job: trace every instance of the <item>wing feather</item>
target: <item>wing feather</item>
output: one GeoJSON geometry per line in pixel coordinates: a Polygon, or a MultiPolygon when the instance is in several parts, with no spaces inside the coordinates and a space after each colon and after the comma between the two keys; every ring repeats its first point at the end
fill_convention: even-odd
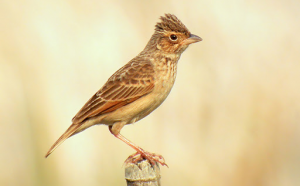
{"type": "Polygon", "coordinates": [[[113,74],[102,88],[85,104],[75,116],[72,120],[73,124],[78,124],[93,117],[112,112],[148,94],[153,90],[154,86],[154,71],[153,67],[150,62],[146,61],[140,62],[133,61],[128,63],[114,74],[113,74]]]}

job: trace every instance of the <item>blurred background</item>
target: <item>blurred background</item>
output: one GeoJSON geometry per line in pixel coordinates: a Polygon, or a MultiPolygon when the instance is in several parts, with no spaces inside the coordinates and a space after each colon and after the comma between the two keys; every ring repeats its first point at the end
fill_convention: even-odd
{"type": "Polygon", "coordinates": [[[192,33],[202,37],[203,41],[192,45],[184,52],[179,62],[177,79],[174,88],[165,103],[149,116],[135,124],[124,127],[122,134],[148,151],[162,154],[170,168],[161,167],[163,186],[201,185],[214,186],[295,186],[300,184],[300,44],[300,0],[248,0],[244,1],[232,0],[224,1],[218,0],[176,1],[166,0],[143,1],[133,0],[129,1],[73,0],[18,1],[0,0],[0,177],[0,186],[59,186],[106,185],[110,186],[125,185],[123,161],[135,151],[109,133],[107,126],[95,126],[67,140],[48,159],[43,158],[50,147],[69,126],[72,118],[83,105],[106,81],[114,72],[138,54],[145,46],[154,31],[154,25],[164,13],[173,13],[187,26],[192,33]]]}

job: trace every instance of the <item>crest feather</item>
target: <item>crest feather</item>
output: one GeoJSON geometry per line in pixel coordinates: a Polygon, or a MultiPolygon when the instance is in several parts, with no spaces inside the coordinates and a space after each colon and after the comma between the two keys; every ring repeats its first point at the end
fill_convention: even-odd
{"type": "Polygon", "coordinates": [[[179,32],[183,33],[188,36],[190,35],[190,33],[188,29],[186,27],[175,15],[171,14],[165,14],[165,16],[160,16],[161,22],[158,22],[155,26],[155,31],[159,32],[163,32],[170,31],[179,32]]]}

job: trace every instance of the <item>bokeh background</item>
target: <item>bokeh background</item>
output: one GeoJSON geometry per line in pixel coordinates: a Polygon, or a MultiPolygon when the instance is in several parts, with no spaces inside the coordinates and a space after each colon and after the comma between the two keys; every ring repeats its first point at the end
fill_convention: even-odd
{"type": "Polygon", "coordinates": [[[71,123],[71,119],[88,99],[103,85],[110,75],[136,55],[143,49],[153,32],[155,24],[164,13],[172,13],[178,16],[191,32],[203,38],[202,42],[191,45],[182,56],[179,65],[176,83],[170,95],[163,105],[149,116],[135,124],[127,126],[122,130],[122,134],[148,151],[163,154],[170,168],[161,168],[163,186],[202,185],[215,186],[295,186],[300,184],[300,39],[300,0],[252,0],[240,1],[236,0],[186,1],[156,0],[152,1],[50,0],[39,1],[33,0],[21,1],[0,0],[0,186],[68,186],[125,185],[123,161],[135,151],[111,135],[106,126],[96,126],[67,140],[48,159],[44,158],[45,153],[71,123]]]}

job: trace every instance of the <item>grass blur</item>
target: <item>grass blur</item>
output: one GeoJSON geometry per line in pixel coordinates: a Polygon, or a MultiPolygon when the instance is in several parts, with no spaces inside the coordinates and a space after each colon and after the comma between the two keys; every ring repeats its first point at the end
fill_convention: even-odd
{"type": "Polygon", "coordinates": [[[191,32],[203,38],[202,42],[191,45],[182,56],[179,65],[176,83],[170,95],[163,105],[149,116],[135,124],[124,127],[122,134],[148,151],[163,154],[170,168],[162,168],[162,185],[180,186],[184,185],[195,186],[297,186],[300,182],[300,56],[300,23],[299,2],[294,0],[239,1],[235,0],[223,1],[218,0],[208,1],[79,1],[51,0],[39,1],[15,1],[1,0],[0,5],[0,142],[0,186],[38,186],[125,185],[122,163],[134,150],[112,136],[106,126],[96,126],[67,140],[46,160],[44,156],[48,149],[68,127],[71,119],[86,101],[103,85],[110,75],[136,55],[143,49],[154,30],[154,25],[164,13],[173,13],[188,27],[191,32]]]}

